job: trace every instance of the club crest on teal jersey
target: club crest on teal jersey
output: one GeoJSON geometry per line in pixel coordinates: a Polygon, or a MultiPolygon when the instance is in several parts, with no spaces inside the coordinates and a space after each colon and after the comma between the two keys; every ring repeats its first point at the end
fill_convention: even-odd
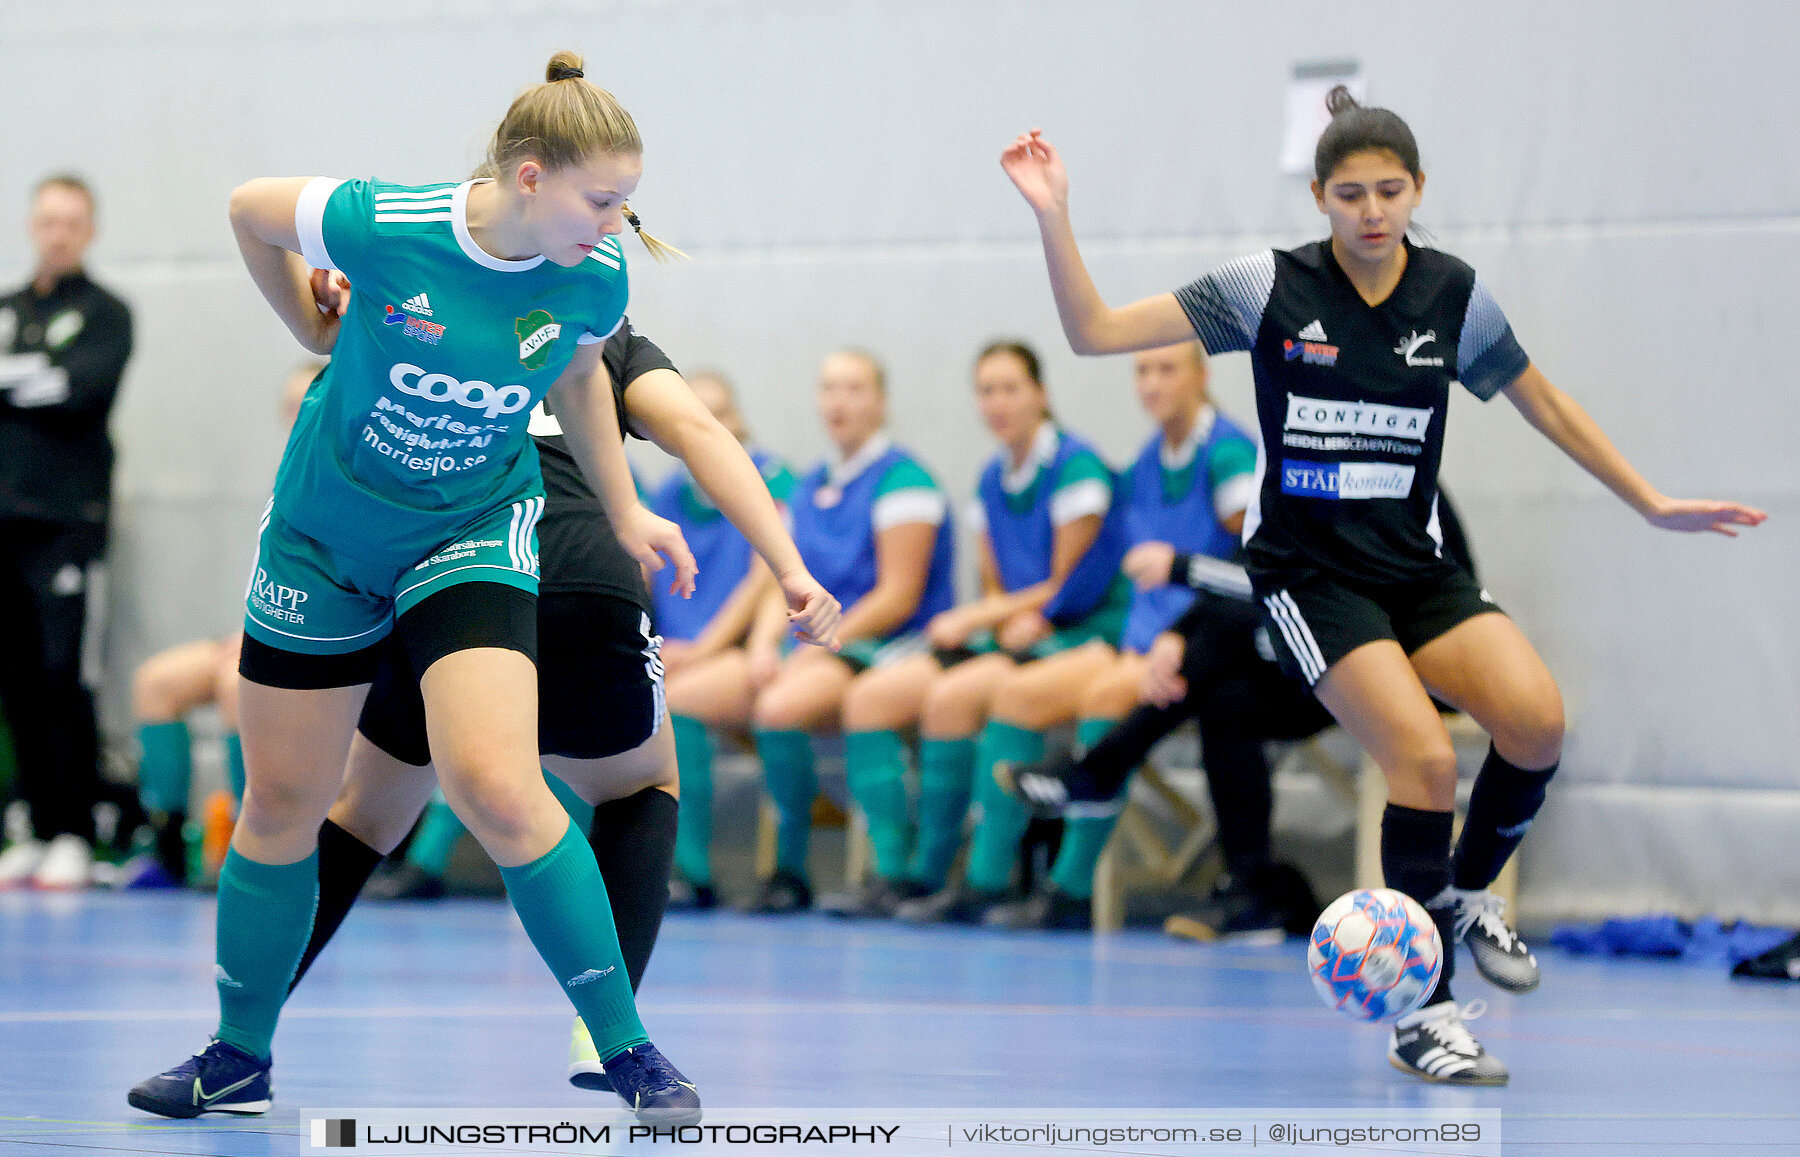
{"type": "Polygon", "coordinates": [[[520,342],[519,351],[520,361],[528,370],[540,369],[548,358],[551,345],[559,338],[562,326],[546,310],[534,310],[525,317],[517,319],[515,331],[520,342]]]}

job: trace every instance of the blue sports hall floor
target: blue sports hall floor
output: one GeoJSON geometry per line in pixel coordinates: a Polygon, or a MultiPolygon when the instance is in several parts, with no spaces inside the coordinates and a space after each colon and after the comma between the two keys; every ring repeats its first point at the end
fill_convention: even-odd
{"type": "MultiPolygon", "coordinates": [[[[1508,1154],[1800,1153],[1800,985],[1730,982],[1718,968],[1539,955],[1547,976],[1541,990],[1517,999],[1488,989],[1465,963],[1458,996],[1489,1002],[1476,1032],[1513,1070],[1510,1088],[1461,1091],[1414,1082],[1389,1068],[1382,1029],[1352,1025],[1319,1005],[1303,972],[1304,944],[1262,949],[1194,945],[1139,931],[1098,939],[1071,933],[1024,934],[707,914],[670,917],[639,1002],[652,1036],[714,1106],[885,1107],[1499,1109],[1508,1154]]],[[[161,1121],[126,1107],[126,1088],[196,1050],[216,1021],[211,982],[213,902],[202,894],[0,894],[0,1152],[19,1153],[295,1154],[302,1143],[301,1107],[496,1107],[560,1110],[619,1107],[614,1097],[571,1089],[562,1079],[570,1011],[508,910],[493,900],[361,906],[290,1004],[275,1043],[275,1108],[263,1117],[161,1121]]]]}

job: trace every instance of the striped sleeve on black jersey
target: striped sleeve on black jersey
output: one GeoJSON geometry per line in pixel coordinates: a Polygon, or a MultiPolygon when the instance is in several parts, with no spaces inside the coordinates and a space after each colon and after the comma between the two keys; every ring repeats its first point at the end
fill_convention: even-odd
{"type": "Polygon", "coordinates": [[[1489,400],[1502,389],[1512,384],[1529,365],[1529,359],[1517,341],[1502,310],[1481,279],[1476,277],[1467,308],[1458,345],[1458,378],[1468,390],[1483,401],[1489,400]]]}
{"type": "Polygon", "coordinates": [[[1274,252],[1266,251],[1235,260],[1208,273],[1176,291],[1175,295],[1209,354],[1246,351],[1252,348],[1271,294],[1275,277],[1274,252]]]}

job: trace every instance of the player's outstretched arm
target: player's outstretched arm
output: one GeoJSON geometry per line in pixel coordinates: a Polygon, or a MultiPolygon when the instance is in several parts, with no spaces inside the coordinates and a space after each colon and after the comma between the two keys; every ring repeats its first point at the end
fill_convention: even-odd
{"type": "Polygon", "coordinates": [[[654,369],[633,379],[625,401],[637,428],[666,451],[682,460],[711,500],[752,545],[774,573],[787,605],[789,621],[801,641],[835,648],[840,605],[808,571],[761,474],[743,446],[699,400],[678,373],[668,369],[654,369]]]}
{"type": "Polygon", "coordinates": [[[661,571],[665,555],[675,568],[669,592],[688,598],[692,594],[698,566],[678,526],[646,509],[639,500],[624,451],[613,399],[610,377],[602,356],[603,342],[580,346],[574,358],[550,389],[552,404],[572,453],[592,489],[601,499],[621,546],[651,572],[661,571]]]}
{"type": "Polygon", "coordinates": [[[1173,294],[1159,294],[1116,309],[1102,299],[1080,254],[1068,215],[1068,175],[1058,152],[1034,129],[1020,136],[1001,154],[1001,165],[1037,216],[1051,284],[1064,332],[1074,352],[1085,355],[1106,354],[1160,347],[1194,339],[1192,326],[1173,294]]]}
{"type": "Polygon", "coordinates": [[[1735,502],[1673,499],[1660,493],[1634,469],[1600,429],[1597,423],[1576,401],[1549,381],[1535,366],[1529,366],[1504,392],[1527,421],[1654,526],[1677,531],[1709,531],[1736,537],[1734,526],[1757,526],[1767,517],[1763,511],[1735,502]]]}
{"type": "Polygon", "coordinates": [[[339,313],[323,310],[316,304],[310,280],[312,271],[299,256],[301,246],[296,227],[296,209],[302,191],[311,178],[257,178],[234,189],[230,201],[230,220],[247,270],[267,301],[303,347],[314,354],[328,355],[334,347],[340,323],[339,313]]]}

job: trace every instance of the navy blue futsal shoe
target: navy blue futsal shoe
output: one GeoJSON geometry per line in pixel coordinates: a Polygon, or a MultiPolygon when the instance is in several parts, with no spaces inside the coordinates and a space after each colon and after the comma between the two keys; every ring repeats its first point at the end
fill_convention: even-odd
{"type": "Polygon", "coordinates": [[[605,1076],[614,1090],[632,1110],[640,1123],[655,1126],[679,1126],[699,1123],[702,1113],[696,1089],[652,1044],[644,1043],[607,1058],[604,1063],[605,1076]]]}
{"type": "Polygon", "coordinates": [[[272,1103],[271,1062],[263,1061],[230,1044],[215,1040],[177,1067],[139,1083],[127,1094],[130,1106],[169,1118],[192,1118],[208,1112],[259,1114],[268,1110],[272,1103]]]}

